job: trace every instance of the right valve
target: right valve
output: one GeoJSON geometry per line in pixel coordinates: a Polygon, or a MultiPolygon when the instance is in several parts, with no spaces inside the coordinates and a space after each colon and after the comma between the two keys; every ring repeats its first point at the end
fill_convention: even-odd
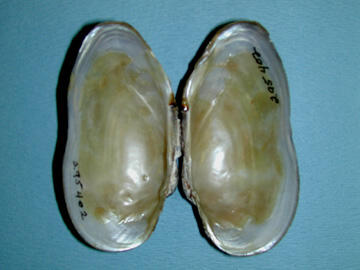
{"type": "Polygon", "coordinates": [[[297,160],[291,135],[289,93],[287,81],[283,66],[268,33],[260,24],[253,22],[233,22],[217,31],[196,64],[183,90],[182,103],[182,130],[183,160],[182,183],[186,196],[197,208],[206,233],[217,247],[228,254],[239,256],[247,256],[265,252],[275,245],[286,233],[295,215],[299,193],[299,178],[297,160]]]}

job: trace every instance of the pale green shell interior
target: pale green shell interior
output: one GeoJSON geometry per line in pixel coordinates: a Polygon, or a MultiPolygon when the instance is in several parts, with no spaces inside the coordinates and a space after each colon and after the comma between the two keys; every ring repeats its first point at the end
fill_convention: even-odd
{"type": "Polygon", "coordinates": [[[289,103],[286,77],[280,60],[264,29],[253,23],[235,23],[220,30],[215,36],[197,64],[184,90],[183,105],[187,108],[183,113],[184,154],[183,185],[188,198],[197,206],[206,232],[217,247],[232,255],[247,256],[265,251],[277,243],[287,230],[295,212],[298,195],[298,179],[296,157],[291,139],[291,132],[289,120],[289,103]]]}
{"type": "Polygon", "coordinates": [[[138,34],[130,26],[123,24],[103,24],[94,29],[85,40],[72,74],[71,83],[68,94],[69,112],[69,136],[64,161],[64,181],[65,195],[70,215],[76,228],[84,239],[94,247],[109,251],[120,251],[136,247],[145,241],[154,229],[166,197],[176,185],[176,159],[178,155],[175,150],[178,136],[174,119],[175,112],[170,104],[174,98],[167,77],[149,48],[138,34]]]}

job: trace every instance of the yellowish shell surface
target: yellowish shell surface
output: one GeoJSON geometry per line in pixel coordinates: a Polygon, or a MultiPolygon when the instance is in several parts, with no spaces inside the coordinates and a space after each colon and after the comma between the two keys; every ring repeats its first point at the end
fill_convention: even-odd
{"type": "MultiPolygon", "coordinates": [[[[246,256],[264,252],[276,244],[286,232],[293,218],[297,206],[299,183],[296,156],[291,137],[289,99],[287,82],[281,61],[265,29],[258,24],[249,22],[236,22],[228,25],[218,31],[199,60],[184,89],[182,119],[183,166],[182,183],[187,197],[197,207],[207,234],[217,247],[227,253],[239,256],[246,256]]],[[[123,23],[105,23],[97,26],[85,38],[74,67],[68,92],[69,128],[63,168],[65,200],[74,226],[85,241],[96,248],[107,251],[123,251],[139,246],[148,238],[155,227],[166,197],[173,191],[177,183],[177,167],[176,160],[180,155],[180,133],[174,97],[168,79],[149,47],[132,27],[123,23]]]]}
{"type": "Polygon", "coordinates": [[[289,120],[289,102],[287,81],[281,62],[265,30],[258,23],[240,22],[225,26],[215,35],[197,64],[184,89],[183,102],[183,141],[184,149],[183,186],[188,198],[197,206],[206,232],[217,247],[229,254],[241,256],[253,255],[267,250],[277,243],[287,230],[294,216],[298,198],[298,177],[296,157],[291,138],[291,132],[289,120]]]}
{"type": "Polygon", "coordinates": [[[180,155],[177,113],[171,88],[168,79],[150,49],[137,32],[130,25],[119,23],[98,24],[87,36],[83,43],[74,67],[68,94],[69,122],[68,139],[63,167],[65,197],[71,218],[76,228],[85,241],[96,248],[108,251],[120,251],[133,248],[144,242],[154,229],[165,199],[174,189],[177,183],[177,176],[176,158],[180,155]]]}

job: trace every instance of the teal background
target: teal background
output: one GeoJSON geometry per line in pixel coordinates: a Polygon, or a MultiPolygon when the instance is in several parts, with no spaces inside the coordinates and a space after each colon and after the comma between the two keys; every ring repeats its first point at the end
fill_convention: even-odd
{"type": "Polygon", "coordinates": [[[360,269],[360,263],[360,81],[359,65],[360,61],[360,1],[196,1],[192,0],[142,1],[0,1],[0,178],[0,269],[360,269]],[[111,20],[125,21],[133,25],[149,44],[171,80],[175,92],[198,48],[212,29],[220,24],[233,19],[257,20],[267,29],[283,61],[290,85],[291,117],[294,141],[298,156],[301,180],[299,205],[295,219],[286,236],[276,247],[264,254],[246,258],[230,257],[213,248],[200,234],[191,206],[177,191],[168,198],[156,229],[148,241],[136,249],[121,253],[106,253],[89,248],[76,239],[64,222],[55,197],[53,177],[53,162],[57,138],[58,123],[56,93],[61,68],[72,40],[85,25],[98,21],[111,20]]]}

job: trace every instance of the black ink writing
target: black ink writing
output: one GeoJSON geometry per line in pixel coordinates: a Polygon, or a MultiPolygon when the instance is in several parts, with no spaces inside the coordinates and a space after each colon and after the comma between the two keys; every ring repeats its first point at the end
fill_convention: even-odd
{"type": "Polygon", "coordinates": [[[87,215],[87,212],[85,211],[80,211],[82,221],[83,220],[84,220],[87,215]]]}
{"type": "Polygon", "coordinates": [[[84,204],[82,200],[80,200],[84,197],[82,191],[84,187],[80,177],[79,164],[77,161],[73,161],[73,177],[75,185],[78,186],[78,189],[75,196],[78,200],[78,205],[80,209],[80,215],[82,220],[84,220],[87,215],[88,215],[86,211],[84,209],[83,211],[84,205],[84,204]]]}
{"type": "Polygon", "coordinates": [[[83,186],[81,181],[79,180],[81,179],[75,178],[75,184],[80,186],[81,189],[83,189],[83,186]]]}
{"type": "Polygon", "coordinates": [[[272,81],[271,80],[267,80],[264,76],[262,78],[265,84],[271,86],[272,85],[272,81]]]}
{"type": "Polygon", "coordinates": [[[271,96],[270,99],[276,103],[279,103],[279,100],[276,94],[275,96],[271,96]]]}
{"type": "MultiPolygon", "coordinates": [[[[271,94],[270,99],[272,101],[278,104],[280,102],[278,97],[276,93],[275,92],[275,87],[273,84],[272,80],[268,79],[266,79],[268,78],[264,75],[262,76],[262,80],[263,80],[267,91],[271,94]]],[[[257,51],[256,47],[253,47],[253,51],[252,55],[255,61],[258,65],[258,69],[264,74],[267,74],[266,73],[266,71],[269,70],[269,67],[264,65],[264,63],[261,57],[261,54],[257,51]]]]}
{"type": "Polygon", "coordinates": [[[78,198],[83,198],[83,196],[81,192],[77,191],[77,193],[75,197],[78,198]]]}

